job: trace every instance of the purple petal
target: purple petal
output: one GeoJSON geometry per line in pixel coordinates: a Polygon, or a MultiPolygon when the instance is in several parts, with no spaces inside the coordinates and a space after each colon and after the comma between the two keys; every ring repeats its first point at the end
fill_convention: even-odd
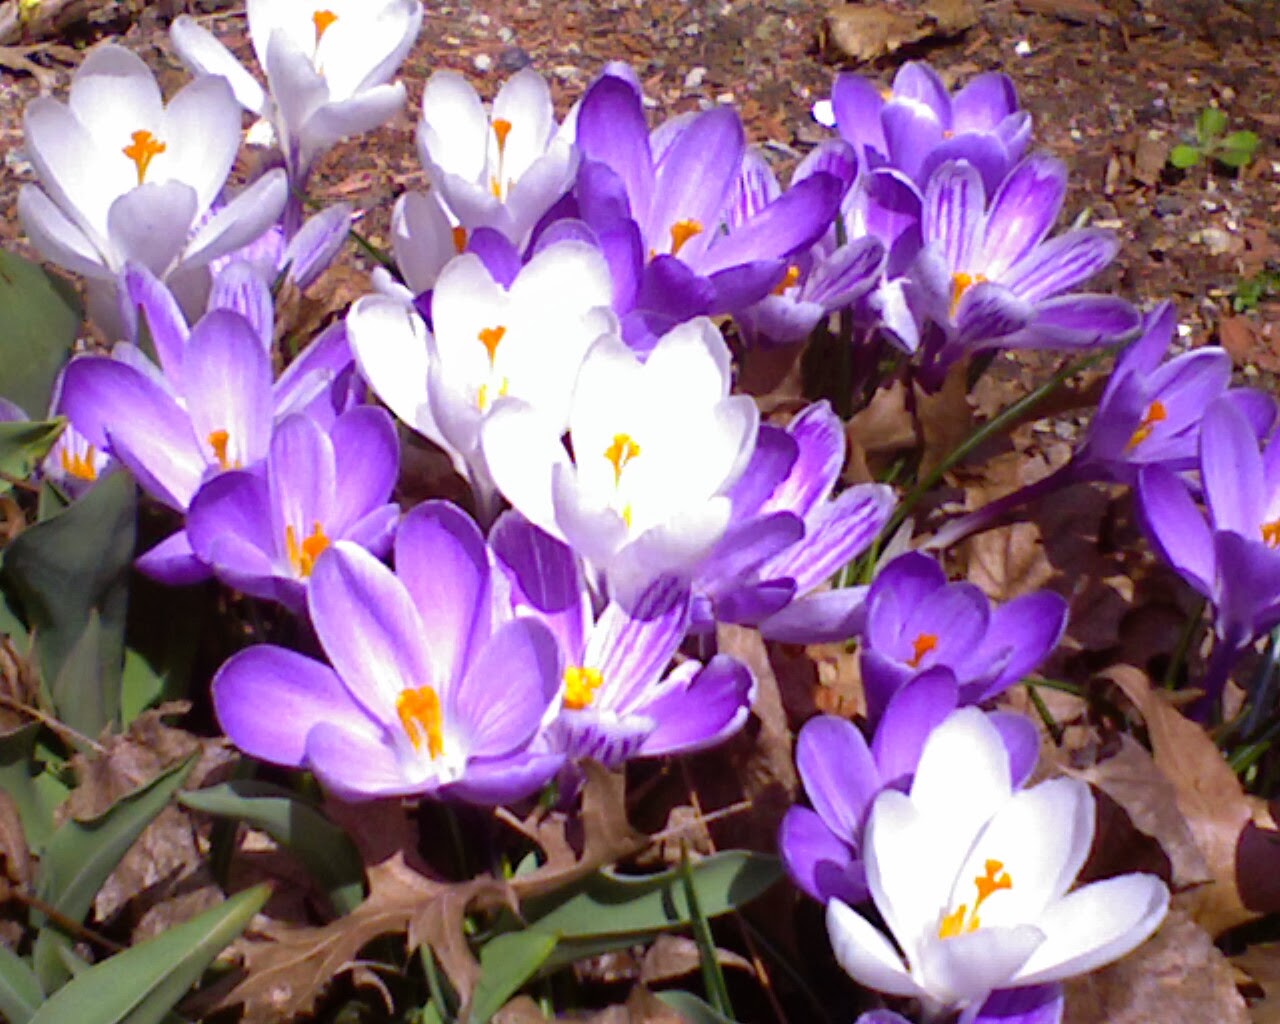
{"type": "Polygon", "coordinates": [[[912,100],[929,108],[936,120],[945,128],[951,128],[951,100],[948,90],[937,72],[925,62],[909,61],[901,66],[895,75],[892,85],[892,99],[912,100]]]}
{"type": "Polygon", "coordinates": [[[805,156],[797,166],[792,179],[792,186],[817,173],[829,173],[840,181],[842,193],[847,192],[857,177],[859,162],[857,151],[842,139],[827,139],[820,143],[805,156]]]}
{"type": "Polygon", "coordinates": [[[844,642],[864,631],[866,588],[860,586],[813,592],[792,601],[787,607],[760,623],[757,628],[765,638],[776,642],[807,645],[821,643],[844,642]]]}
{"type": "Polygon", "coordinates": [[[603,76],[584,95],[578,115],[576,141],[584,161],[598,161],[610,167],[624,181],[633,218],[640,219],[646,216],[652,203],[654,176],[648,130],[639,94],[625,81],[613,76],[603,76]]]}
{"type": "Polygon", "coordinates": [[[238,260],[229,264],[215,276],[208,302],[208,310],[226,309],[240,314],[250,325],[257,335],[264,350],[270,352],[274,336],[274,308],[269,285],[253,265],[245,261],[238,260]]]}
{"type": "MultiPolygon", "coordinates": [[[[717,304],[717,297],[714,285],[706,278],[698,274],[679,259],[668,255],[659,255],[644,267],[636,303],[642,309],[656,311],[670,316],[678,322],[698,316],[710,314],[717,304]]],[[[775,278],[783,271],[779,264],[770,280],[775,278]]],[[[766,293],[771,284],[764,284],[760,293],[766,293]]]]}
{"type": "Polygon", "coordinates": [[[500,232],[493,228],[481,227],[471,233],[467,246],[467,251],[476,254],[484,264],[491,278],[504,289],[509,289],[522,267],[521,257],[513,243],[500,232]]]}
{"type": "Polygon", "coordinates": [[[874,759],[885,784],[893,784],[915,773],[925,742],[936,726],[956,709],[959,692],[955,676],[949,669],[939,667],[922,672],[897,691],[889,701],[875,731],[871,748],[874,759]]]}
{"type": "Polygon", "coordinates": [[[414,507],[402,520],[395,540],[395,561],[397,573],[412,600],[422,621],[421,637],[439,685],[446,687],[462,678],[469,663],[492,629],[491,589],[489,553],[478,527],[462,510],[445,501],[431,500],[414,507]]]}
{"type": "Polygon", "coordinates": [[[208,460],[213,461],[214,449],[210,439],[219,432],[225,432],[226,468],[247,468],[265,457],[271,436],[272,410],[271,367],[269,357],[253,327],[241,316],[228,310],[215,310],[201,319],[193,329],[187,347],[184,368],[185,393],[192,426],[197,437],[208,446],[208,460]]]}
{"type": "Polygon", "coordinates": [[[910,667],[900,661],[864,644],[859,654],[859,665],[862,684],[867,706],[867,719],[873,724],[878,722],[895,694],[911,679],[914,673],[910,667]]]}
{"type": "Polygon", "coordinates": [[[134,567],[149,578],[170,586],[190,585],[210,579],[213,571],[206,563],[197,558],[192,550],[186,530],[181,530],[153,547],[135,560],[134,567]]]}
{"type": "Polygon", "coordinates": [[[889,168],[881,168],[864,175],[849,197],[851,207],[865,223],[867,231],[877,237],[894,251],[894,259],[898,257],[897,244],[911,236],[915,238],[915,248],[919,246],[920,225],[923,214],[923,197],[913,182],[899,171],[889,168]]]}
{"type": "Polygon", "coordinates": [[[943,127],[934,112],[919,104],[891,99],[882,109],[881,118],[891,163],[915,181],[923,183],[923,173],[928,156],[943,140],[943,127]]]}
{"type": "Polygon", "coordinates": [[[782,279],[786,269],[786,262],[777,260],[762,260],[738,265],[712,274],[709,281],[714,297],[710,304],[711,315],[732,314],[764,298],[782,279]]]}
{"type": "Polygon", "coordinates": [[[701,563],[698,575],[699,589],[717,595],[734,586],[774,555],[801,540],[805,534],[804,521],[790,512],[778,512],[748,519],[731,526],[710,556],[701,563]]]}
{"type": "Polygon", "coordinates": [[[479,649],[454,693],[445,713],[467,737],[467,756],[479,758],[501,757],[524,749],[532,740],[560,689],[563,667],[559,645],[545,624],[531,618],[521,618],[504,624],[479,649]]]}
{"type": "Polygon", "coordinates": [[[1103,270],[1112,263],[1119,250],[1119,241],[1113,232],[1099,228],[1086,228],[1067,232],[1040,244],[1025,254],[1000,275],[1000,281],[1028,302],[1036,303],[1071,290],[1103,270]]]}
{"type": "Polygon", "coordinates": [[[530,523],[516,512],[510,511],[500,517],[491,531],[489,542],[494,554],[510,579],[512,604],[518,610],[530,610],[547,624],[559,640],[568,658],[580,658],[584,652],[586,619],[589,614],[585,584],[579,563],[571,548],[530,523]]]}
{"type": "Polygon", "coordinates": [[[140,310],[146,324],[157,357],[166,377],[175,389],[182,390],[181,371],[189,330],[186,320],[172,292],[148,269],[139,265],[131,265],[125,270],[122,296],[126,298],[132,310],[140,310]]]}
{"type": "Polygon", "coordinates": [[[1080,294],[1059,297],[1039,303],[1035,319],[1025,331],[1016,336],[1003,338],[1000,344],[1005,347],[1079,349],[1120,341],[1136,332],[1141,327],[1141,316],[1135,308],[1123,300],[1112,296],[1080,294]]]}
{"type": "Polygon", "coordinates": [[[893,648],[906,626],[912,610],[933,593],[946,585],[946,574],[935,560],[921,553],[911,552],[894,559],[877,574],[868,597],[867,643],[873,648],[889,651],[893,648]]]}
{"type": "Polygon", "coordinates": [[[949,161],[965,161],[976,169],[983,183],[985,196],[995,195],[1008,172],[1011,164],[1009,150],[997,135],[966,132],[945,139],[924,158],[919,179],[927,181],[936,168],[949,161]]]}
{"type": "Polygon", "coordinates": [[[843,138],[860,150],[869,149],[883,153],[888,152],[880,115],[885,103],[880,90],[876,85],[860,75],[845,73],[837,75],[832,89],[831,101],[838,131],[843,138]]]}
{"type": "Polygon", "coordinates": [[[1184,483],[1174,474],[1161,465],[1142,468],[1138,480],[1138,496],[1142,522],[1149,540],[1163,558],[1204,596],[1210,597],[1214,594],[1215,566],[1213,537],[1203,515],[1196,506],[1184,483]]]}
{"type": "Polygon", "coordinates": [[[797,587],[792,579],[776,579],[760,583],[726,587],[717,597],[714,604],[714,616],[717,621],[753,625],[769,620],[786,608],[797,595],[797,587]]]}
{"type": "Polygon", "coordinates": [[[1250,538],[1257,538],[1268,505],[1263,464],[1256,434],[1247,420],[1232,403],[1220,400],[1212,403],[1204,413],[1200,437],[1200,468],[1211,522],[1215,530],[1230,530],[1250,538]]]}
{"type": "MultiPolygon", "coordinates": [[[[1065,196],[1067,176],[1066,166],[1057,158],[1041,154],[1026,159],[1011,171],[993,198],[987,217],[982,247],[982,263],[988,276],[997,279],[1031,253],[1047,236],[1058,216],[1065,196]]],[[[1031,301],[1048,293],[1034,293],[1025,296],[1031,301]]],[[[1055,288],[1055,293],[1067,288],[1055,288]]]]}
{"type": "Polygon", "coordinates": [[[786,812],[780,826],[778,844],[781,857],[791,879],[802,891],[823,904],[833,897],[851,905],[863,902],[869,895],[862,861],[856,857],[852,848],[829,830],[816,813],[804,807],[793,806],[786,812]]]}
{"type": "Polygon", "coordinates": [[[338,417],[330,431],[334,459],[336,490],[331,515],[332,529],[340,534],[376,507],[390,501],[398,477],[399,467],[399,441],[394,421],[385,410],[371,406],[359,406],[338,417]]]}
{"type": "Polygon", "coordinates": [[[868,236],[840,248],[829,258],[816,264],[804,284],[803,293],[807,301],[819,303],[829,312],[851,304],[876,285],[885,266],[887,254],[884,244],[879,238],[868,236]]]}
{"type": "Polygon", "coordinates": [[[690,595],[686,585],[671,577],[662,577],[647,587],[629,611],[613,601],[607,606],[588,637],[585,658],[586,667],[599,668],[610,694],[609,708],[623,714],[635,712],[634,700],[656,682],[669,664],[688,627],[690,595]]]}
{"type": "Polygon", "coordinates": [[[862,733],[847,720],[830,715],[819,715],[809,720],[800,730],[796,743],[796,764],[810,802],[824,823],[838,837],[855,844],[861,833],[862,823],[876,794],[884,787],[883,778],[862,733]]]}
{"type": "Polygon", "coordinates": [[[970,131],[986,132],[995,130],[1004,119],[1018,112],[1018,103],[1015,86],[1006,74],[988,71],[973,78],[952,97],[953,127],[957,132],[970,131]]]}
{"type": "Polygon", "coordinates": [[[972,1024],[1060,1024],[1064,1013],[1065,1001],[1062,986],[1056,983],[1023,988],[999,990],[991,994],[973,1019],[972,1024]]]}
{"type": "Polygon", "coordinates": [[[781,194],[781,189],[769,164],[759,152],[753,148],[745,152],[737,180],[726,213],[726,221],[731,231],[758,214],[781,194]]]}
{"type": "Polygon", "coordinates": [[[1057,646],[1066,628],[1068,613],[1068,603],[1057,593],[1041,591],[1014,599],[993,611],[987,633],[979,649],[981,653],[969,667],[980,672],[987,667],[987,679],[975,694],[965,688],[963,699],[965,703],[979,703],[997,695],[1019,681],[1046,659],[1057,646]]]}
{"type": "Polygon", "coordinates": [[[1215,598],[1218,610],[1217,633],[1229,643],[1243,643],[1270,629],[1280,621],[1280,553],[1260,540],[1252,540],[1231,532],[1219,532],[1214,535],[1214,552],[1218,570],[1217,591],[1215,598]]]}
{"type": "Polygon", "coordinates": [[[731,194],[745,148],[745,133],[737,111],[729,107],[715,107],[698,115],[673,143],[665,155],[655,182],[652,208],[646,217],[637,216],[649,245],[660,253],[669,252],[672,244],[671,229],[678,222],[688,220],[701,225],[702,233],[690,239],[680,251],[684,258],[691,259],[704,250],[716,231],[720,216],[731,194]]]}
{"type": "Polygon", "coordinates": [[[656,721],[657,725],[644,741],[639,752],[640,756],[652,757],[694,752],[716,746],[738,731],[746,723],[755,695],[755,681],[749,669],[734,658],[717,654],[687,685],[672,690],[643,708],[643,713],[656,721]]]}
{"type": "Polygon", "coordinates": [[[843,467],[846,443],[843,424],[825,400],[807,406],[787,427],[787,433],[795,443],[796,457],[787,476],[774,491],[764,506],[765,511],[791,511],[803,517],[816,505],[831,493],[843,467]]]}
{"type": "Polygon", "coordinates": [[[330,265],[347,238],[352,224],[352,209],[347,203],[337,203],[310,217],[284,249],[281,266],[288,268],[288,275],[299,289],[306,289],[330,265]]]}
{"type": "Polygon", "coordinates": [[[938,168],[929,180],[922,209],[922,230],[926,243],[938,243],[948,272],[954,272],[967,269],[976,257],[985,203],[983,185],[976,169],[964,162],[952,162],[938,168]]]}
{"type": "Polygon", "coordinates": [[[993,282],[978,282],[965,292],[956,311],[955,318],[958,344],[969,347],[1002,344],[1004,340],[1031,324],[1037,315],[1034,306],[1003,286],[993,282]]]}
{"type": "Polygon", "coordinates": [[[424,783],[410,780],[395,749],[371,723],[361,722],[349,714],[345,720],[323,720],[316,723],[306,735],[304,764],[314,772],[326,790],[339,799],[349,803],[377,798],[416,795],[431,791],[435,780],[424,783]]]}
{"type": "Polygon", "coordinates": [[[344,322],[337,322],[324,330],[306,347],[282,373],[273,388],[273,399],[277,416],[305,411],[324,425],[331,419],[335,410],[332,394],[336,384],[352,371],[354,363],[344,322]]]}
{"type": "Polygon", "coordinates": [[[732,521],[737,521],[757,513],[781,481],[787,477],[798,456],[798,445],[788,431],[766,424],[761,424],[750,461],[728,495],[732,503],[732,521]]]}
{"type": "Polygon", "coordinates": [[[332,668],[298,653],[270,645],[259,645],[237,653],[220,668],[211,685],[213,700],[220,727],[240,750],[269,763],[298,767],[304,763],[308,733],[321,722],[368,722],[332,668]]]}
{"type": "Polygon", "coordinates": [[[805,594],[815,589],[869,547],[889,518],[896,501],[891,487],[869,483],[845,490],[833,501],[822,504],[806,517],[804,539],[760,569],[761,576],[787,576],[794,579],[798,594],[805,594]]]}
{"type": "Polygon", "coordinates": [[[267,483],[257,474],[239,471],[219,475],[204,485],[193,498],[187,520],[187,530],[192,550],[199,559],[213,566],[220,579],[235,588],[259,597],[274,598],[274,556],[282,540],[273,532],[272,507],[267,483]]]}
{"type": "Polygon", "coordinates": [[[1038,763],[1040,746],[1040,734],[1034,723],[1024,715],[1006,711],[988,711],[988,720],[998,731],[1009,755],[1012,784],[1015,790],[1021,788],[1030,778],[1038,763]]]}
{"type": "Polygon", "coordinates": [[[463,778],[442,788],[441,793],[480,806],[493,806],[515,802],[531,795],[548,783],[564,767],[565,759],[562,754],[534,753],[525,752],[505,758],[469,763],[463,778]]]}
{"type": "Polygon", "coordinates": [[[298,413],[278,424],[272,437],[266,469],[272,538],[265,546],[265,550],[278,550],[283,543],[288,531],[292,530],[295,543],[301,544],[318,526],[332,537],[339,533],[332,525],[332,507],[337,486],[333,446],[328,436],[316,422],[298,413]]]}
{"type": "Polygon", "coordinates": [[[719,235],[696,265],[701,272],[708,275],[730,267],[757,260],[788,257],[809,247],[828,230],[835,216],[845,189],[839,179],[827,173],[816,173],[793,186],[757,215],[738,227],[730,235],[719,235]]]}

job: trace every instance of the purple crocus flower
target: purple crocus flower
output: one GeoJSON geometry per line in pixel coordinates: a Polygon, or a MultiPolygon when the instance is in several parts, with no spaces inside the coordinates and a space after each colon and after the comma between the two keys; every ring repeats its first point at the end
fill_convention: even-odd
{"type": "Polygon", "coordinates": [[[287,649],[261,644],[234,655],[216,674],[212,686],[215,709],[224,732],[242,751],[271,763],[311,769],[333,795],[349,801],[396,796],[435,795],[485,804],[504,803],[531,794],[561,769],[563,756],[529,751],[545,719],[554,715],[561,688],[562,664],[556,639],[544,624],[531,618],[507,621],[494,605],[490,554],[476,525],[460,510],[446,502],[428,501],[406,515],[395,538],[395,574],[365,550],[344,540],[332,545],[316,560],[307,596],[311,620],[332,667],[287,649]]]}
{"type": "Polygon", "coordinates": [[[690,597],[687,587],[668,577],[652,583],[629,609],[611,600],[598,617],[592,615],[592,603],[580,563],[570,548],[511,511],[496,522],[489,541],[510,585],[511,606],[516,615],[536,617],[555,633],[565,660],[563,707],[546,732],[546,745],[571,757],[590,757],[612,768],[629,759],[691,752],[714,746],[736,733],[747,720],[756,690],[751,671],[732,657],[716,656],[705,666],[693,659],[669,668],[688,627],[690,597]]]}
{"type": "Polygon", "coordinates": [[[756,626],[770,639],[796,643],[815,643],[845,639],[859,631],[865,588],[819,589],[836,573],[870,545],[892,513],[895,497],[891,487],[874,484],[857,485],[832,498],[845,456],[845,435],[842,423],[825,401],[809,406],[784,429],[762,425],[752,460],[730,495],[733,506],[730,528],[694,579],[694,629],[709,631],[716,621],[756,626]]]}
{"type": "Polygon", "coordinates": [[[893,560],[879,573],[868,592],[860,664],[870,720],[877,721],[895,693],[922,671],[939,665],[951,669],[959,685],[959,704],[966,705],[986,701],[1011,686],[1042,662],[1056,647],[1065,628],[1068,611],[1064,598],[1048,590],[1022,596],[994,609],[979,587],[965,582],[949,583],[941,566],[926,555],[912,551],[893,560]]]}
{"type": "Polygon", "coordinates": [[[737,112],[725,106],[672,120],[649,135],[638,85],[613,71],[604,75],[585,94],[577,115],[577,142],[582,154],[573,204],[582,223],[553,225],[543,243],[583,229],[606,253],[615,282],[615,304],[628,342],[643,352],[671,327],[696,316],[722,314],[741,309],[763,297],[785,277],[788,258],[810,247],[830,225],[847,184],[826,171],[812,174],[741,223],[730,236],[720,231],[745,152],[745,135],[737,112]]]}
{"type": "MultiPolygon", "coordinates": [[[[1064,991],[1061,983],[1049,983],[1041,985],[999,990],[992,993],[978,1010],[966,1017],[966,1024],[1061,1024],[1065,1009],[1064,991]]],[[[913,1024],[910,1020],[890,1010],[876,1010],[861,1015],[855,1024],[913,1024]]]]}
{"type": "MultiPolygon", "coordinates": [[[[82,495],[102,476],[116,467],[110,455],[94,447],[68,421],[39,467],[38,476],[54,483],[72,500],[82,495]]],[[[0,397],[0,422],[29,422],[29,417],[25,410],[10,400],[0,397]]],[[[56,418],[62,378],[60,373],[55,383],[49,418],[56,418]]]]}
{"type": "Polygon", "coordinates": [[[952,97],[935,70],[925,63],[908,62],[899,69],[889,90],[884,91],[864,77],[849,73],[837,75],[831,95],[832,112],[840,135],[855,146],[870,168],[887,164],[902,171],[923,187],[934,169],[949,160],[964,159],[978,169],[989,193],[994,192],[1012,166],[1022,157],[1031,138],[1031,116],[1020,110],[1014,84],[1004,74],[988,73],[975,77],[952,97]]]}
{"type": "Polygon", "coordinates": [[[1260,452],[1256,428],[1229,395],[1214,400],[1204,413],[1200,434],[1199,466],[1209,520],[1199,511],[1186,484],[1170,470],[1160,465],[1144,467],[1139,476],[1138,491],[1143,521],[1154,548],[1194,589],[1211,601],[1216,610],[1217,643],[1202,686],[1205,694],[1197,709],[1202,713],[1217,705],[1231,668],[1255,637],[1280,624],[1280,481],[1280,445],[1273,440],[1260,452]]]}
{"type": "Polygon", "coordinates": [[[380,557],[389,552],[400,509],[390,501],[398,473],[399,449],[394,421],[384,410],[364,405],[339,416],[328,433],[306,415],[294,414],[276,426],[264,465],[257,471],[231,471],[215,476],[196,493],[188,513],[186,529],[193,551],[224,583],[248,594],[280,602],[298,613],[304,611],[307,584],[320,554],[339,539],[349,541],[380,557]]]}
{"type": "MultiPolygon", "coordinates": [[[[960,688],[951,670],[939,666],[919,673],[890,698],[869,746],[860,730],[848,720],[827,714],[811,718],[800,730],[796,744],[796,765],[813,810],[793,805],[780,825],[779,848],[788,873],[799,888],[821,903],[835,897],[849,904],[861,902],[869,896],[860,851],[863,826],[875,796],[887,787],[908,790],[927,737],[960,704],[960,688]]],[[[989,717],[1005,741],[1015,786],[1021,786],[1035,769],[1040,740],[1035,725],[1026,717],[1008,712],[990,712],[989,717]]]]}
{"type": "Polygon", "coordinates": [[[1047,239],[1065,199],[1067,171],[1059,159],[1035,154],[1014,167],[987,205],[987,192],[977,167],[966,161],[949,161],[932,173],[925,191],[922,227],[923,248],[911,274],[912,285],[908,293],[915,316],[925,327],[923,381],[935,387],[953,362],[967,352],[995,347],[1080,349],[1123,340],[1141,327],[1141,317],[1131,305],[1111,295],[1065,294],[1109,265],[1119,248],[1113,233],[1097,228],[1078,229],[1047,239]]]}

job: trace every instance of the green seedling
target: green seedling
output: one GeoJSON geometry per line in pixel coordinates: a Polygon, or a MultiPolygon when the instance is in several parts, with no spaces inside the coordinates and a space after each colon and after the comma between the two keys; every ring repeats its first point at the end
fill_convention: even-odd
{"type": "Polygon", "coordinates": [[[1233,310],[1238,313],[1253,310],[1263,300],[1280,294],[1280,270],[1273,269],[1269,266],[1248,278],[1242,278],[1236,287],[1232,301],[1233,310]]]}
{"type": "Polygon", "coordinates": [[[1173,167],[1184,170],[1205,163],[1214,162],[1239,171],[1250,163],[1256,152],[1260,141],[1257,135],[1250,131],[1238,131],[1227,134],[1228,117],[1221,109],[1209,107],[1203,110],[1196,122],[1196,142],[1176,146],[1170,151],[1169,162],[1173,167]]]}

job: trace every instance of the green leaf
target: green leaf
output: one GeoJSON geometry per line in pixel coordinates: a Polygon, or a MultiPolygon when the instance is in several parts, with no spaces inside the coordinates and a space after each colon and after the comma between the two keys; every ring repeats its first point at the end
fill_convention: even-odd
{"type": "Polygon", "coordinates": [[[3,573],[21,602],[30,628],[34,631],[43,679],[59,719],[83,734],[92,736],[119,720],[128,575],[135,539],[135,488],[127,473],[114,473],[103,478],[77,502],[22,532],[4,551],[3,573]],[[69,675],[63,671],[74,652],[78,656],[69,675]],[[98,620],[96,638],[92,634],[95,614],[98,620]]]}
{"type": "Polygon", "coordinates": [[[0,1015],[11,1024],[26,1024],[44,1000],[44,993],[34,972],[26,962],[6,946],[0,944],[0,1015]]]}
{"type": "Polygon", "coordinates": [[[746,851],[728,851],[710,856],[691,866],[687,882],[678,869],[643,877],[626,877],[602,870],[567,890],[524,903],[522,911],[531,928],[557,935],[561,939],[548,964],[556,966],[598,953],[647,940],[658,933],[688,925],[694,919],[684,890],[687,883],[694,887],[701,912],[709,919],[746,905],[783,876],[778,859],[746,851]]]}
{"type": "Polygon", "coordinates": [[[538,970],[548,959],[557,946],[557,936],[536,930],[525,930],[500,935],[486,943],[480,950],[481,975],[473,992],[467,1018],[468,1024],[485,1024],[538,970]]]}
{"type": "MultiPolygon", "coordinates": [[[[86,822],[67,820],[50,838],[42,854],[37,893],[41,899],[72,920],[83,921],[97,892],[145,828],[165,807],[186,779],[195,762],[194,756],[119,800],[101,816],[86,822]]],[[[51,991],[67,977],[66,967],[57,956],[57,946],[68,941],[51,923],[42,923],[32,954],[36,972],[46,991],[51,991]]]]}
{"type": "Polygon", "coordinates": [[[681,990],[669,990],[657,993],[657,998],[674,1010],[689,1024],[736,1024],[732,1019],[723,1015],[694,994],[681,990]]]}
{"type": "Polygon", "coordinates": [[[15,402],[33,419],[44,417],[49,407],[55,378],[70,352],[81,324],[82,314],[70,287],[48,274],[39,266],[12,253],[0,251],[0,354],[0,396],[15,402]]]}
{"type": "Polygon", "coordinates": [[[339,914],[347,914],[364,899],[364,872],[359,852],[348,834],[282,786],[252,780],[235,780],[224,784],[181,794],[178,800],[186,807],[212,815],[242,821],[265,832],[278,843],[296,854],[325,891],[339,914]]]}
{"type": "Polygon", "coordinates": [[[1187,169],[1201,163],[1204,158],[1204,154],[1198,147],[1187,145],[1177,145],[1171,150],[1167,161],[1177,169],[1187,169]]]}
{"type": "Polygon", "coordinates": [[[15,801],[28,845],[38,854],[53,832],[53,811],[56,804],[51,804],[38,785],[39,773],[35,749],[41,726],[37,721],[0,736],[0,788],[15,801]]]}
{"type": "Polygon", "coordinates": [[[1260,140],[1256,134],[1250,131],[1243,131],[1233,133],[1222,140],[1216,153],[1216,159],[1230,167],[1238,169],[1247,166],[1252,160],[1258,148],[1260,140]]]}
{"type": "MultiPolygon", "coordinates": [[[[67,423],[63,418],[47,421],[30,421],[0,422],[0,471],[9,476],[24,480],[29,477],[56,441],[67,423]]],[[[6,480],[0,479],[0,494],[6,493],[13,486],[6,480]]]]}
{"type": "Polygon", "coordinates": [[[269,897],[270,889],[264,884],[239,894],[187,922],[112,957],[70,981],[41,1007],[27,1024],[159,1024],[198,981],[210,963],[242,932],[269,897]]]}
{"type": "Polygon", "coordinates": [[[1226,129],[1228,122],[1228,117],[1223,111],[1217,108],[1209,107],[1204,109],[1197,120],[1196,128],[1197,136],[1202,145],[1207,146],[1214,142],[1226,129]]]}

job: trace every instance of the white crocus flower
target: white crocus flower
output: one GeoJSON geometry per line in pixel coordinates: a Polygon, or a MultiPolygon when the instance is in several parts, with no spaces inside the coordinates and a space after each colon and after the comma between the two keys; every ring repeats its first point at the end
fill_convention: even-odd
{"type": "Polygon", "coordinates": [[[1168,910],[1169,892],[1163,882],[1149,874],[1127,874],[1069,891],[1089,852],[1095,829],[1094,801],[1089,787],[1081,781],[1061,777],[1018,792],[1012,790],[1008,755],[998,732],[982,711],[970,707],[953,713],[927,739],[909,794],[888,789],[877,797],[866,826],[863,849],[868,883],[874,903],[892,934],[893,941],[838,899],[827,904],[827,926],[837,961],[856,981],[887,994],[920,999],[928,1016],[961,1009],[961,1022],[971,1021],[992,991],[1052,982],[1096,969],[1129,953],[1155,931],[1168,910]]]}
{"type": "Polygon", "coordinates": [[[617,329],[611,310],[612,280],[603,254],[586,243],[567,241],[548,246],[522,268],[507,289],[495,281],[481,259],[472,253],[456,257],[440,272],[432,297],[433,332],[400,299],[381,295],[366,296],[355,303],[347,319],[351,343],[365,378],[394,414],[420,433],[445,447],[471,481],[482,506],[490,512],[496,495],[480,447],[480,427],[502,397],[517,398],[562,434],[567,427],[574,379],[590,345],[603,334],[617,329]]]}
{"type": "MultiPolygon", "coordinates": [[[[240,111],[226,82],[209,77],[189,83],[165,105],[155,78],[140,58],[121,46],[105,44],[92,50],[73,76],[67,104],[41,97],[28,104],[24,119],[26,149],[40,179],[40,186],[24,185],[19,197],[18,212],[34,246],[50,261],[89,278],[96,312],[115,311],[114,292],[119,274],[131,263],[145,266],[198,308],[203,302],[209,262],[258,238],[279,215],[288,193],[282,172],[266,174],[212,216],[206,216],[225,183],[240,143],[240,111]]],[[[117,327],[109,314],[103,328],[117,327]]]]}
{"type": "Polygon", "coordinates": [[[515,508],[539,526],[570,544],[607,578],[610,591],[624,603],[634,599],[648,582],[663,574],[690,575],[729,525],[731,505],[726,493],[741,474],[755,447],[759,411],[750,396],[730,396],[732,358],[720,332],[708,318],[700,318],[681,324],[662,337],[644,363],[616,334],[603,337],[592,346],[577,377],[568,422],[569,448],[562,441],[562,428],[525,402],[512,397],[498,402],[482,429],[482,450],[497,486],[515,508]]]}
{"type": "Polygon", "coordinates": [[[419,0],[248,0],[247,11],[249,31],[259,65],[265,70],[269,89],[265,90],[221,42],[189,16],[178,17],[171,29],[172,44],[185,64],[195,72],[226,77],[242,106],[271,123],[286,161],[292,183],[301,189],[319,157],[342,138],[378,128],[402,109],[406,93],[401,83],[387,84],[412,47],[421,25],[423,10],[419,0]]]}
{"type": "Polygon", "coordinates": [[[373,285],[379,292],[411,303],[415,297],[434,288],[438,277],[450,260],[466,250],[467,234],[448,214],[437,191],[433,189],[429,192],[408,192],[400,196],[393,208],[391,222],[391,239],[393,255],[403,283],[397,282],[385,268],[379,267],[373,271],[373,285]]]}
{"type": "Polygon", "coordinates": [[[507,80],[500,89],[489,112],[465,77],[450,71],[435,72],[426,86],[418,132],[419,154],[428,175],[461,225],[468,230],[490,226],[521,247],[540,218],[569,188],[576,173],[578,157],[573,143],[557,128],[550,91],[542,78],[532,69],[524,69],[507,80]]]}

